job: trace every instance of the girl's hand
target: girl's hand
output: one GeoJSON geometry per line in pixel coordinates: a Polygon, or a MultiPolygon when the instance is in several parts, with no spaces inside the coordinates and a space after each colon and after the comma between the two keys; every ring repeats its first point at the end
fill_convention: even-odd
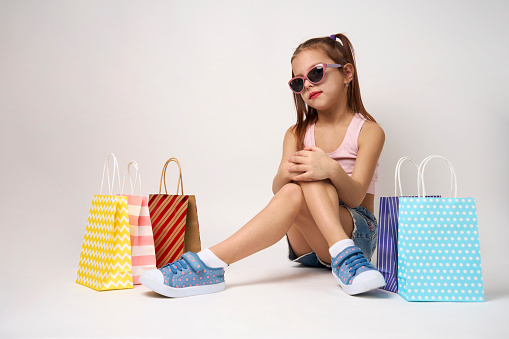
{"type": "Polygon", "coordinates": [[[294,175],[291,180],[298,181],[316,181],[328,179],[330,176],[331,162],[334,162],[323,150],[315,146],[309,146],[300,151],[296,152],[293,156],[289,157],[288,162],[289,163],[288,172],[294,175]]]}
{"type": "Polygon", "coordinates": [[[302,172],[295,170],[291,170],[289,169],[296,165],[295,163],[291,162],[288,160],[286,163],[286,168],[288,170],[284,172],[284,179],[288,182],[294,182],[294,178],[299,175],[304,174],[304,172],[302,172]]]}

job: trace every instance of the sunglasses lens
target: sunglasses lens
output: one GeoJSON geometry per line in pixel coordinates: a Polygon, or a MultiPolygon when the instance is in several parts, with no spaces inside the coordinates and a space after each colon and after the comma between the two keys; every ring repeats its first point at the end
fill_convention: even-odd
{"type": "Polygon", "coordinates": [[[293,91],[298,93],[302,91],[303,90],[303,86],[304,84],[302,79],[300,78],[295,78],[297,79],[293,79],[290,83],[290,87],[293,91]]]}
{"type": "Polygon", "coordinates": [[[312,69],[311,69],[307,76],[310,81],[314,83],[318,83],[319,82],[323,79],[324,71],[322,66],[318,66],[312,69]]]}

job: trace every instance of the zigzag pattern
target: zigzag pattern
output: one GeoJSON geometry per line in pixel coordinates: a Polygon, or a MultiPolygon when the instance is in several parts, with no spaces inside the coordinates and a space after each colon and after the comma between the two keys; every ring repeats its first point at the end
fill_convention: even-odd
{"type": "Polygon", "coordinates": [[[129,271],[124,273],[118,273],[113,275],[102,284],[98,283],[97,279],[84,277],[78,277],[77,283],[81,284],[85,286],[91,287],[96,290],[101,291],[109,290],[120,289],[132,288],[132,283],[129,279],[130,275],[129,271]]]}
{"type": "Polygon", "coordinates": [[[76,282],[98,291],[129,288],[133,287],[130,237],[127,199],[121,196],[107,195],[95,195],[90,210],[79,263],[78,276],[76,282]]]}
{"type": "Polygon", "coordinates": [[[81,272],[81,277],[87,277],[91,279],[96,279],[98,284],[106,277],[118,274],[120,272],[125,272],[126,274],[130,272],[131,266],[128,264],[122,264],[118,263],[112,264],[104,264],[100,262],[94,261],[90,261],[91,264],[97,264],[97,269],[95,269],[84,266],[81,272]],[[112,273],[110,272],[114,270],[118,272],[112,273]]]}

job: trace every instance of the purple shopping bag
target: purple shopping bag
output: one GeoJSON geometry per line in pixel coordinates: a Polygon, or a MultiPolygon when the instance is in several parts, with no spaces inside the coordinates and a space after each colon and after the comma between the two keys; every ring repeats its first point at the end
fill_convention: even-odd
{"type": "Polygon", "coordinates": [[[398,292],[397,275],[397,271],[398,255],[397,250],[399,197],[380,197],[379,217],[378,224],[379,224],[377,246],[377,268],[385,278],[386,284],[382,289],[396,293],[398,292]]]}

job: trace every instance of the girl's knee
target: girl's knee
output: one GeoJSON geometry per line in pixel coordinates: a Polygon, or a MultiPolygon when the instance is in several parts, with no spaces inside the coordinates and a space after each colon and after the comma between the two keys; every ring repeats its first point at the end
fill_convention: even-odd
{"type": "Polygon", "coordinates": [[[278,193],[280,192],[289,193],[293,193],[295,194],[300,192],[301,193],[302,193],[302,189],[301,189],[300,185],[299,185],[295,183],[287,183],[282,187],[278,193]]]}
{"type": "Polygon", "coordinates": [[[300,206],[303,203],[304,199],[303,193],[301,187],[297,184],[291,183],[289,183],[285,185],[276,193],[275,197],[283,199],[290,202],[294,202],[295,204],[300,206]]]}
{"type": "Polygon", "coordinates": [[[337,191],[335,187],[329,179],[325,180],[316,181],[308,182],[303,183],[313,190],[318,193],[321,192],[325,192],[329,197],[334,198],[332,197],[337,197],[337,191]]]}

